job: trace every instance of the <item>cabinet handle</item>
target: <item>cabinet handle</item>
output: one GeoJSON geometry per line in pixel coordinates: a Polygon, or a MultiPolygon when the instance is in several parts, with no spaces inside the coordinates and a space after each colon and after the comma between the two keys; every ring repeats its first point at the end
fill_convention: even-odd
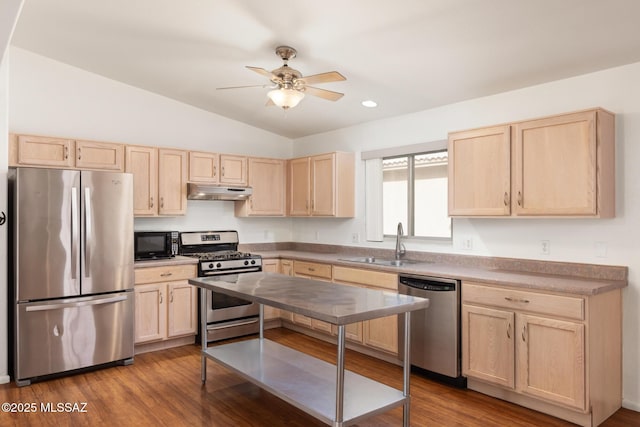
{"type": "Polygon", "coordinates": [[[165,272],[167,273],[163,273],[159,276],[163,277],[167,277],[172,275],[172,272],[165,272]]]}
{"type": "Polygon", "coordinates": [[[214,164],[213,171],[213,177],[216,177],[217,175],[217,168],[214,164]]]}
{"type": "Polygon", "coordinates": [[[154,206],[154,202],[153,197],[150,197],[150,208],[153,208],[154,206]]]}
{"type": "Polygon", "coordinates": [[[308,267],[308,271],[313,272],[315,272],[315,269],[310,267],[309,269],[308,267]]]}
{"type": "Polygon", "coordinates": [[[504,195],[504,205],[507,206],[508,206],[509,202],[509,197],[508,192],[505,192],[504,195]]]}
{"type": "Polygon", "coordinates": [[[223,165],[221,169],[222,174],[223,178],[225,175],[225,168],[223,165]]]}
{"type": "Polygon", "coordinates": [[[504,297],[506,301],[520,303],[525,303],[525,304],[530,302],[529,300],[525,299],[520,299],[509,297],[504,297]]]}
{"type": "Polygon", "coordinates": [[[77,149],[78,153],[78,160],[81,160],[81,148],[79,148],[77,149]]]}
{"type": "Polygon", "coordinates": [[[518,193],[517,200],[518,206],[522,206],[522,200],[523,202],[522,195],[522,194],[519,190],[518,193]]]}
{"type": "Polygon", "coordinates": [[[160,199],[160,208],[164,208],[164,199],[162,196],[160,199]]]}
{"type": "Polygon", "coordinates": [[[525,342],[526,342],[526,337],[525,339],[526,331],[526,325],[523,326],[522,335],[522,341],[525,342]]]}
{"type": "Polygon", "coordinates": [[[159,294],[159,303],[162,304],[163,302],[163,296],[161,291],[159,294]]]}
{"type": "Polygon", "coordinates": [[[171,291],[170,294],[170,303],[173,303],[174,298],[173,297],[173,291],[171,291]]]}
{"type": "Polygon", "coordinates": [[[65,146],[64,149],[64,159],[68,159],[69,151],[69,150],[68,146],[65,146]]]}
{"type": "Polygon", "coordinates": [[[507,336],[510,340],[511,336],[511,323],[509,322],[507,330],[507,336]]]}

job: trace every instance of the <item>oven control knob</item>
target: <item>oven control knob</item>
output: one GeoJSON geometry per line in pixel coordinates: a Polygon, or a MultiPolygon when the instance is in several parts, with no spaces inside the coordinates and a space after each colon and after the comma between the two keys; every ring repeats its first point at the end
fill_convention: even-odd
{"type": "Polygon", "coordinates": [[[218,268],[219,268],[223,265],[221,263],[217,263],[216,266],[218,268]]]}
{"type": "Polygon", "coordinates": [[[209,266],[209,268],[213,268],[214,267],[213,263],[210,263],[209,266]]]}
{"type": "Polygon", "coordinates": [[[251,264],[254,265],[255,265],[256,261],[255,260],[251,260],[251,264]]]}

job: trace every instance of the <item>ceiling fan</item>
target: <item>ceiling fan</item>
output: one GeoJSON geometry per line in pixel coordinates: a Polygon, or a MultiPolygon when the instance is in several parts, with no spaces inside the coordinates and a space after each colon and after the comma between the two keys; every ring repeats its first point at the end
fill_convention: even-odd
{"type": "Polygon", "coordinates": [[[258,85],[227,87],[216,89],[232,89],[254,87],[270,87],[273,89],[267,94],[269,98],[266,105],[275,105],[286,110],[295,106],[308,94],[332,101],[336,101],[344,95],[338,92],[318,88],[308,85],[313,84],[333,82],[346,80],[346,78],[338,72],[334,71],[307,76],[303,76],[299,71],[288,66],[288,61],[296,57],[297,52],[294,48],[287,46],[280,46],[276,48],[275,53],[282,59],[284,63],[280,68],[270,71],[257,67],[247,66],[245,67],[269,79],[275,86],[263,85],[258,85]]]}

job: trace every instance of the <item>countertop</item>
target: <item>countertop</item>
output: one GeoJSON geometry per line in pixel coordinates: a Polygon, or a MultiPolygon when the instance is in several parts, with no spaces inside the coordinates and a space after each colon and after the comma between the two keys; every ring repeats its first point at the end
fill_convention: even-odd
{"type": "Polygon", "coordinates": [[[428,299],[379,290],[370,289],[267,272],[247,273],[189,279],[190,284],[289,311],[307,316],[337,325],[342,325],[426,308],[430,304],[428,299]]]}
{"type": "Polygon", "coordinates": [[[265,259],[276,258],[325,263],[347,267],[375,270],[396,273],[423,275],[450,278],[466,281],[475,281],[493,285],[507,286],[540,291],[547,291],[580,295],[594,295],[617,289],[627,287],[627,280],[592,279],[553,274],[534,273],[511,270],[470,267],[461,265],[436,262],[423,262],[419,261],[399,267],[387,266],[357,262],[346,261],[345,258],[357,258],[353,255],[341,253],[326,253],[308,252],[296,250],[278,250],[274,251],[255,251],[265,259]]]}
{"type": "Polygon", "coordinates": [[[151,260],[135,261],[134,268],[141,268],[158,267],[176,265],[181,265],[190,264],[197,265],[198,259],[191,257],[187,257],[178,255],[172,258],[164,259],[151,260]]]}

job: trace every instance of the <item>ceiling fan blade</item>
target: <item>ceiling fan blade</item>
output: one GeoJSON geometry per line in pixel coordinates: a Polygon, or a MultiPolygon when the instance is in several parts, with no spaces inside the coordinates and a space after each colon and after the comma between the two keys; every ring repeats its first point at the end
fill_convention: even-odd
{"type": "Polygon", "coordinates": [[[297,80],[303,80],[305,84],[312,84],[333,82],[346,80],[346,78],[336,71],[329,72],[308,76],[303,77],[297,80]]]}
{"type": "Polygon", "coordinates": [[[263,87],[261,88],[268,87],[271,85],[267,85],[263,84],[264,85],[250,85],[242,86],[226,87],[216,88],[216,90],[237,89],[242,88],[263,87]]]}
{"type": "Polygon", "coordinates": [[[272,106],[276,106],[276,104],[271,100],[273,99],[269,98],[268,99],[265,105],[265,106],[269,107],[272,106]]]}
{"type": "Polygon", "coordinates": [[[249,66],[245,67],[271,80],[275,79],[279,78],[273,74],[269,71],[262,68],[249,66]]]}
{"type": "Polygon", "coordinates": [[[328,100],[333,101],[337,101],[345,94],[341,93],[327,90],[309,86],[305,86],[304,92],[309,94],[315,96],[328,100]]]}

